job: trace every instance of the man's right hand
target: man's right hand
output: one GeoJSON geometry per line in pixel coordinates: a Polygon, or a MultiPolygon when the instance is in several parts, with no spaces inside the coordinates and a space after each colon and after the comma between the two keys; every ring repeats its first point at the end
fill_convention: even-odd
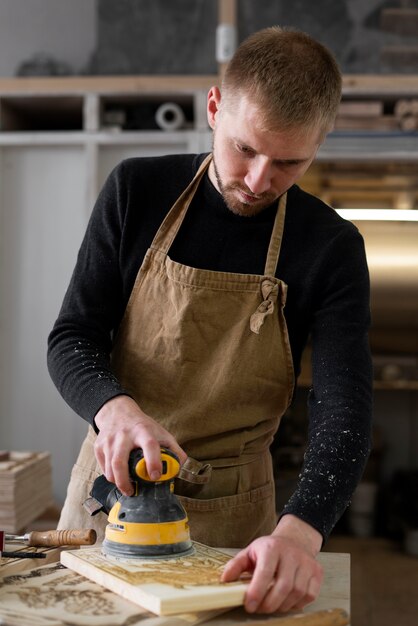
{"type": "Polygon", "coordinates": [[[133,490],[128,471],[128,460],[130,452],[136,448],[142,448],[148,473],[153,480],[158,480],[162,471],[160,447],[167,447],[178,456],[182,465],[188,457],[171,434],[152,418],[143,412],[136,402],[128,396],[120,395],[106,402],[95,416],[95,422],[99,432],[95,444],[95,454],[98,462],[107,480],[114,483],[124,495],[132,495],[133,490]]]}

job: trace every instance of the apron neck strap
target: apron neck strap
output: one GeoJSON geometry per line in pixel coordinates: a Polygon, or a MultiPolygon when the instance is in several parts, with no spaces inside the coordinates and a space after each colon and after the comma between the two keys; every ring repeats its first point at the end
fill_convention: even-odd
{"type": "Polygon", "coordinates": [[[284,224],[286,211],[287,193],[284,193],[279,200],[274,223],[266,259],[265,270],[265,276],[275,276],[276,271],[279,258],[284,228],[284,224]]]}
{"type": "Polygon", "coordinates": [[[167,254],[178,232],[198,186],[212,159],[212,155],[210,153],[204,160],[200,166],[194,178],[178,198],[166,216],[156,234],[150,247],[153,249],[157,249],[165,254],[167,254]]]}
{"type": "MultiPolygon", "coordinates": [[[[188,186],[178,198],[171,209],[166,216],[156,234],[150,248],[158,250],[165,254],[167,254],[178,232],[198,186],[205,173],[209,166],[212,159],[212,154],[209,154],[201,164],[195,176],[188,186]]],[[[265,275],[270,276],[275,276],[277,266],[278,262],[283,234],[286,209],[286,204],[287,192],[280,197],[266,259],[265,271],[265,275]]]]}

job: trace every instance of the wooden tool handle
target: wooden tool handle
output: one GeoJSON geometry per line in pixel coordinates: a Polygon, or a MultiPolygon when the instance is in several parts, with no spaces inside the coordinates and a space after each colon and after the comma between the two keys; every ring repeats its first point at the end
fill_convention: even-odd
{"type": "Polygon", "coordinates": [[[342,609],[337,608],[333,609],[316,611],[311,613],[299,613],[292,615],[283,615],[283,617],[271,618],[267,620],[245,622],[245,626],[345,626],[349,624],[349,615],[342,609]]]}
{"type": "Polygon", "coordinates": [[[39,547],[51,547],[69,545],[77,546],[82,545],[91,545],[95,543],[97,535],[95,529],[72,529],[70,530],[31,531],[28,535],[27,545],[39,547]]]}

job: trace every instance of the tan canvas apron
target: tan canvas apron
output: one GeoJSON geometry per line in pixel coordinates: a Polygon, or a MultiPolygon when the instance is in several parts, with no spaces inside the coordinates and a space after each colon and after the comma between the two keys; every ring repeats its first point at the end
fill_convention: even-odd
{"type": "MultiPolygon", "coordinates": [[[[192,182],[175,203],[157,232],[139,271],[116,339],[112,357],[113,368],[124,386],[145,412],[159,421],[177,440],[190,457],[182,470],[182,480],[177,480],[176,489],[188,513],[192,538],[212,546],[242,547],[258,536],[271,533],[276,523],[273,474],[269,446],[293,392],[293,368],[289,342],[283,311],[288,287],[275,276],[283,231],[287,195],[280,199],[270,242],[263,276],[203,270],[182,265],[169,259],[168,253],[200,181],[210,163],[210,155],[203,163],[192,182]]],[[[106,520],[104,515],[91,519],[81,506],[100,470],[95,460],[93,446],[95,435],[91,428],[73,471],[59,527],[95,526],[101,538],[106,520]]]]}

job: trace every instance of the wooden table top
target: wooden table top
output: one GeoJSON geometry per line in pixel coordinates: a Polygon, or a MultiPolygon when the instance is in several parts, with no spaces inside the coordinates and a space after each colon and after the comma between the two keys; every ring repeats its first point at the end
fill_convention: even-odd
{"type": "MultiPolygon", "coordinates": [[[[76,626],[132,626],[136,624],[143,626],[190,626],[201,623],[206,623],[210,626],[236,626],[241,623],[248,626],[262,622],[263,626],[271,622],[272,626],[279,623],[278,616],[249,616],[242,607],[225,612],[209,611],[177,616],[158,617],[143,610],[139,607],[64,567],[58,562],[61,549],[44,549],[47,554],[47,563],[41,566],[30,559],[0,559],[0,623],[12,626],[25,626],[29,623],[33,626],[64,626],[66,622],[76,626]]],[[[319,599],[304,609],[303,613],[310,613],[320,610],[339,608],[350,614],[350,555],[343,553],[332,553],[322,552],[317,556],[324,568],[324,579],[319,599]]]]}

